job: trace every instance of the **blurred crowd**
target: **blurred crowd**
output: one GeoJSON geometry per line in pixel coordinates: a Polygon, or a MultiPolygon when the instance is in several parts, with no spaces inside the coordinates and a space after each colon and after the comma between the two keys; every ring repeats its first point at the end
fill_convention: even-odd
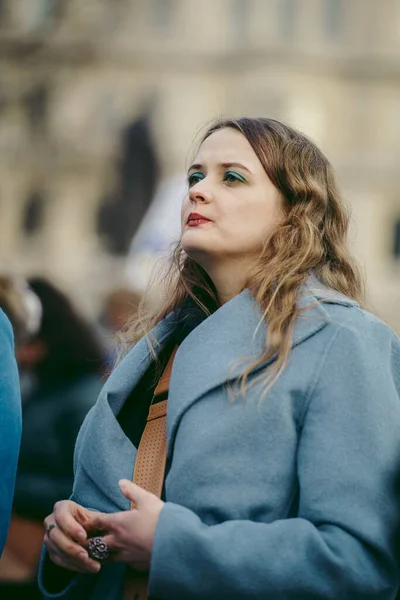
{"type": "Polygon", "coordinates": [[[22,399],[23,427],[12,516],[8,538],[0,564],[0,597],[4,599],[17,596],[35,598],[38,593],[35,581],[43,537],[43,520],[53,509],[55,502],[70,497],[73,481],[73,452],[78,431],[87,413],[96,401],[98,394],[118,357],[118,335],[137,310],[140,299],[139,295],[127,288],[112,289],[105,299],[102,312],[96,322],[89,322],[66,294],[50,281],[40,277],[33,277],[26,280],[4,272],[0,277],[0,307],[8,317],[14,330],[15,350],[19,371],[22,399]]]}

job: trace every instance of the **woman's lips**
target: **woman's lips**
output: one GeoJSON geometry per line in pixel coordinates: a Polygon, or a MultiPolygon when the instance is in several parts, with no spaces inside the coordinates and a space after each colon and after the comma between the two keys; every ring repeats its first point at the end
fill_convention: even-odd
{"type": "Polygon", "coordinates": [[[210,220],[202,218],[201,219],[199,218],[200,219],[195,218],[197,219],[192,219],[188,221],[187,226],[190,227],[197,227],[197,226],[211,222],[210,220]]]}
{"type": "Polygon", "coordinates": [[[196,227],[207,223],[211,220],[204,217],[204,216],[197,213],[190,213],[189,218],[188,216],[187,226],[192,227],[196,227]]]}

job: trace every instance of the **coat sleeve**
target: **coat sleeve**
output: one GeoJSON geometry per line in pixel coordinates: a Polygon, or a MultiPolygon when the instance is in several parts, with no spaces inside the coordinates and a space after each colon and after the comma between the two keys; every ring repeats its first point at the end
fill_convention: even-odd
{"type": "MultiPolygon", "coordinates": [[[[62,568],[56,565],[50,560],[46,547],[43,545],[42,553],[38,571],[38,585],[41,593],[44,599],[58,598],[65,600],[83,600],[90,597],[90,592],[99,576],[95,575],[82,575],[62,568]]],[[[79,461],[79,456],[85,433],[93,411],[89,411],[83,423],[78,435],[74,452],[74,475],[76,471],[79,461]]],[[[73,496],[69,499],[74,500],[73,496]]]]}
{"type": "Polygon", "coordinates": [[[297,459],[300,496],[298,517],[276,521],[268,524],[245,521],[230,521],[208,527],[188,508],[171,503],[165,503],[157,526],[150,571],[150,595],[168,600],[251,600],[305,600],[389,600],[395,597],[398,584],[395,539],[399,532],[400,492],[400,350],[399,341],[387,327],[380,323],[378,329],[358,332],[344,327],[337,328],[321,362],[321,367],[312,385],[301,434],[297,459]]]}
{"type": "Polygon", "coordinates": [[[0,463],[1,467],[0,484],[0,556],[3,550],[7,536],[11,512],[21,435],[21,404],[18,371],[14,354],[14,347],[12,329],[4,313],[0,309],[0,463]]]}

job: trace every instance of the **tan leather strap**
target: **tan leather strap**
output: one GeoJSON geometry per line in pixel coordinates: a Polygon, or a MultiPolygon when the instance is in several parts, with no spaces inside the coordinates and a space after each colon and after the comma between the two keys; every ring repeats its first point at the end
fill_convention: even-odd
{"type": "MultiPolygon", "coordinates": [[[[166,426],[167,400],[166,400],[151,406],[145,429],[142,435],[136,457],[133,480],[136,484],[159,497],[161,496],[165,472],[166,454],[166,426]]],[[[134,502],[131,502],[131,509],[135,508],[134,502]]]]}
{"type": "MultiPolygon", "coordinates": [[[[133,478],[133,482],[150,492],[161,497],[165,473],[167,450],[167,440],[166,421],[168,400],[166,399],[150,406],[146,425],[140,441],[136,457],[133,478]]],[[[128,567],[125,578],[124,589],[124,600],[147,600],[148,576],[134,571],[128,567]]],[[[174,358],[178,348],[176,347],[173,352],[154,392],[155,399],[162,394],[168,392],[174,358]]],[[[135,503],[131,502],[130,509],[135,508],[135,503]]]]}

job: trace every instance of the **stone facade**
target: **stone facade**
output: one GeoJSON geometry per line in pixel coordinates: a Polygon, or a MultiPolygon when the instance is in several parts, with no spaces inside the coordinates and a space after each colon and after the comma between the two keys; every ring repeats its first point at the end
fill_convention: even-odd
{"type": "Polygon", "coordinates": [[[400,3],[396,0],[201,0],[30,0],[0,0],[0,256],[5,265],[24,273],[39,272],[49,275],[65,287],[69,287],[89,311],[97,309],[104,290],[121,281],[124,260],[109,255],[96,231],[96,211],[101,198],[112,186],[122,130],[151,103],[151,126],[164,177],[182,171],[192,140],[200,125],[221,114],[243,114],[278,117],[308,133],[324,150],[337,169],[344,193],[354,211],[354,246],[368,276],[369,305],[400,332],[400,256],[394,256],[395,223],[400,219],[400,197],[397,181],[400,159],[400,3]],[[42,198],[32,232],[26,223],[31,198],[42,198]]]}

